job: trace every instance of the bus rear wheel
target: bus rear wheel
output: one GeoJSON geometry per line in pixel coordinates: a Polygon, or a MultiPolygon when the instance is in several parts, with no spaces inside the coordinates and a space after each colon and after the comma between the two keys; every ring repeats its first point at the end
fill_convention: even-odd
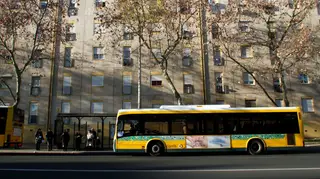
{"type": "Polygon", "coordinates": [[[251,140],[248,145],[247,150],[250,155],[258,155],[263,153],[264,151],[264,145],[262,141],[257,139],[253,139],[255,140],[251,140]]]}
{"type": "Polygon", "coordinates": [[[163,142],[157,141],[153,141],[149,143],[147,149],[147,153],[152,156],[159,156],[163,154],[164,152],[164,147],[162,143],[163,142]]]}

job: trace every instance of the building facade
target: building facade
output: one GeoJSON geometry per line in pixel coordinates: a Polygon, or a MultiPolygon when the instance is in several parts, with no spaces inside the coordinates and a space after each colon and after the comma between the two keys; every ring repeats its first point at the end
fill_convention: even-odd
{"type": "MultiPolygon", "coordinates": [[[[116,112],[120,109],[137,108],[138,97],[137,93],[138,89],[138,39],[125,32],[119,46],[115,46],[106,39],[99,39],[99,21],[95,20],[96,14],[102,8],[106,6],[106,2],[102,0],[70,0],[68,12],[66,19],[68,27],[66,42],[61,43],[58,76],[56,113],[87,113],[116,112]]],[[[217,48],[211,33],[207,33],[208,39],[208,53],[202,56],[201,39],[201,30],[198,25],[190,29],[195,35],[189,42],[182,42],[177,50],[177,54],[169,65],[169,73],[185,104],[204,104],[204,94],[209,92],[209,100],[205,104],[229,104],[234,107],[272,106],[272,104],[248,74],[227,59],[217,48]],[[207,88],[204,87],[203,66],[207,66],[207,88]],[[207,58],[204,65],[201,57],[207,58]]],[[[48,119],[50,88],[51,62],[46,56],[41,62],[32,64],[23,77],[21,108],[25,110],[25,118],[24,143],[34,143],[33,135],[37,128],[45,129],[48,119]]],[[[319,113],[320,89],[318,81],[310,81],[306,75],[299,78],[299,74],[293,74],[288,77],[288,84],[292,90],[289,95],[291,106],[301,106],[304,112],[306,137],[319,137],[320,121],[319,113]]],[[[141,108],[156,108],[163,104],[176,104],[176,101],[166,81],[161,74],[160,70],[152,61],[148,49],[143,49],[141,76],[141,108]]],[[[268,91],[278,104],[283,104],[282,94],[276,91],[270,73],[269,77],[262,80],[268,91]]],[[[100,119],[93,119],[85,118],[81,120],[81,124],[87,123],[88,128],[102,128],[100,119]]],[[[105,132],[104,143],[108,145],[110,134],[108,123],[114,123],[114,119],[107,119],[104,126],[105,132]]],[[[73,134],[75,119],[64,119],[65,127],[73,134]]],[[[319,14],[316,7],[310,21],[316,26],[319,22],[319,14]]],[[[0,90],[0,94],[4,100],[10,101],[10,94],[5,90],[0,90]]],[[[239,53],[250,54],[246,52],[239,47],[239,53]]],[[[227,1],[221,1],[221,4],[227,4],[227,1]]],[[[194,21],[201,21],[197,16],[194,21]]],[[[49,47],[49,52],[54,47],[49,47]]],[[[85,133],[85,128],[80,129],[85,133]]]]}

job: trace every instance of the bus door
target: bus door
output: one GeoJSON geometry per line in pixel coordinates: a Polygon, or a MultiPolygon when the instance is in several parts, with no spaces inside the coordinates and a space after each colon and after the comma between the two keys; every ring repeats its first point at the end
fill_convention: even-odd
{"type": "Polygon", "coordinates": [[[295,134],[287,134],[287,145],[296,145],[295,136],[295,134]]]}
{"type": "Polygon", "coordinates": [[[7,120],[8,109],[6,108],[0,108],[0,147],[4,147],[5,139],[6,141],[5,135],[7,120]]]}

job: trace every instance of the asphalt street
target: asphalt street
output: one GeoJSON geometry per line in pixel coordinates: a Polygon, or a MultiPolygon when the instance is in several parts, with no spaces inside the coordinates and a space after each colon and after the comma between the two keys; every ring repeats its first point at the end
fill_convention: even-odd
{"type": "Polygon", "coordinates": [[[306,179],[313,178],[320,178],[320,153],[307,153],[295,154],[280,154],[253,156],[240,154],[232,155],[200,155],[152,157],[148,156],[115,155],[75,156],[0,156],[0,174],[1,178],[34,178],[59,179],[66,178],[71,179],[112,178],[123,179],[121,178],[158,179],[162,178],[169,179],[199,179],[228,178],[232,179],[237,178],[302,178],[306,179]]]}

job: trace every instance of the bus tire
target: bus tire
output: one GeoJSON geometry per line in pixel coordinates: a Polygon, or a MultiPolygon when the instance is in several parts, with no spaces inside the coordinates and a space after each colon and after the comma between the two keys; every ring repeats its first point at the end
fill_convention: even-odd
{"type": "Polygon", "coordinates": [[[258,139],[254,139],[252,140],[248,143],[247,150],[250,155],[258,155],[263,153],[264,151],[264,145],[262,141],[258,139]]]}
{"type": "Polygon", "coordinates": [[[147,153],[151,156],[159,156],[163,154],[164,152],[164,146],[162,142],[160,141],[152,141],[148,144],[147,149],[147,153]]]}

